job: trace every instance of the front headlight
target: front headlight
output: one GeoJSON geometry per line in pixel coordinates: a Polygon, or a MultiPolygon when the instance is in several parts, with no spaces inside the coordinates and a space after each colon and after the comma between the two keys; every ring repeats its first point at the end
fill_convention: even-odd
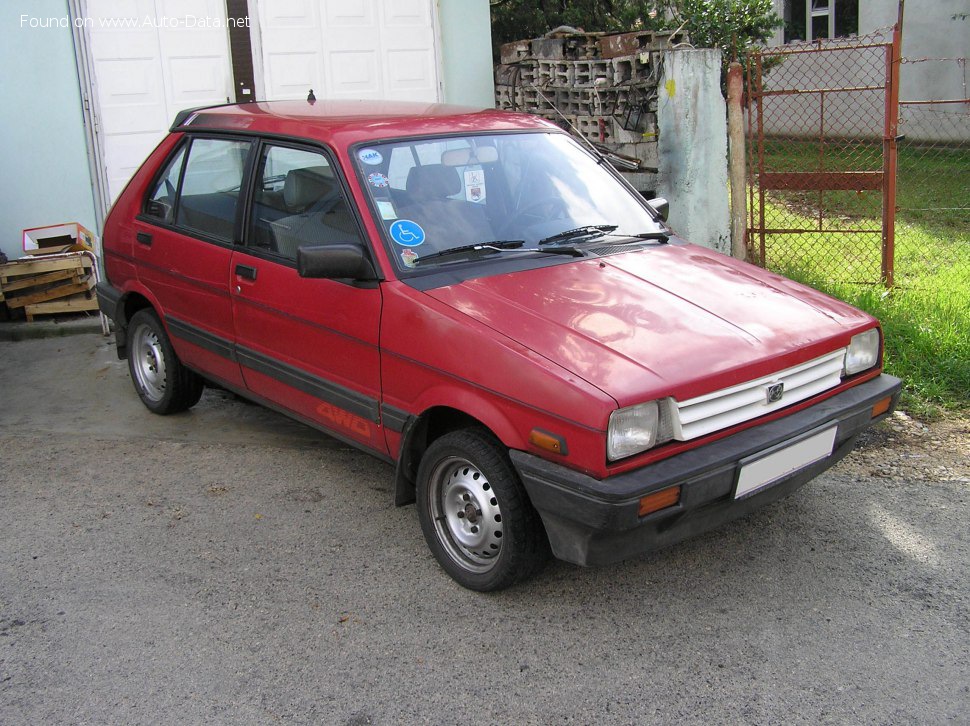
{"type": "Polygon", "coordinates": [[[851,375],[871,368],[877,364],[880,350],[880,335],[877,327],[853,336],[847,350],[844,367],[844,375],[851,375]]]}
{"type": "Polygon", "coordinates": [[[641,452],[654,446],[657,442],[660,419],[658,401],[652,401],[611,412],[607,435],[607,458],[613,461],[641,452]]]}

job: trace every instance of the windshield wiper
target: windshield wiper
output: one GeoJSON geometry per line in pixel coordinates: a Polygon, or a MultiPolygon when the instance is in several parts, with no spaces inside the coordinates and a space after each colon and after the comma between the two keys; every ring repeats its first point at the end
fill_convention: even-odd
{"type": "Polygon", "coordinates": [[[657,240],[664,244],[670,239],[670,233],[663,231],[656,231],[654,232],[650,232],[633,234],[627,236],[642,240],[657,240]]]}
{"type": "Polygon", "coordinates": [[[521,252],[535,252],[547,254],[555,254],[582,257],[586,254],[575,247],[560,247],[544,249],[534,248],[523,248],[525,242],[521,240],[507,240],[465,245],[424,255],[414,260],[412,264],[419,265],[427,261],[471,253],[488,254],[511,250],[521,252]]]}
{"type": "Polygon", "coordinates": [[[420,264],[426,261],[454,255],[457,256],[472,252],[479,252],[485,254],[496,252],[506,249],[516,249],[521,247],[525,244],[525,240],[498,240],[493,242],[469,244],[431,253],[421,256],[414,260],[413,264],[420,264]]]}
{"type": "Polygon", "coordinates": [[[599,224],[597,225],[588,225],[564,231],[550,236],[543,239],[538,242],[539,246],[566,240],[570,240],[585,237],[591,238],[600,237],[616,230],[619,225],[609,224],[599,224]]]}

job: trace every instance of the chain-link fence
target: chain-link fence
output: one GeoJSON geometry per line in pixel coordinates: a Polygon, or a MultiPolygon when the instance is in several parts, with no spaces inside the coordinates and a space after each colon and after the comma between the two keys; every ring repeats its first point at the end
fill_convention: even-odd
{"type": "Polygon", "coordinates": [[[887,71],[892,45],[874,40],[857,39],[819,44],[798,44],[766,49],[753,55],[749,80],[749,248],[752,258],[777,271],[842,282],[878,283],[885,276],[884,239],[884,203],[887,182],[884,143],[888,94],[887,71]]]}
{"type": "Polygon", "coordinates": [[[970,308],[970,96],[967,89],[967,61],[961,58],[901,58],[893,92],[893,44],[876,36],[766,49],[753,55],[749,83],[749,210],[748,243],[752,257],[771,269],[827,283],[890,283],[902,289],[944,291],[970,308]],[[948,99],[912,100],[933,86],[948,99]],[[895,137],[896,151],[885,139],[895,137]]]}
{"type": "MultiPolygon", "coordinates": [[[[921,289],[944,291],[951,300],[962,299],[962,309],[970,309],[970,101],[921,102],[900,102],[898,154],[896,232],[896,285],[905,289],[921,289]]],[[[908,69],[904,62],[903,73],[908,69]]]]}

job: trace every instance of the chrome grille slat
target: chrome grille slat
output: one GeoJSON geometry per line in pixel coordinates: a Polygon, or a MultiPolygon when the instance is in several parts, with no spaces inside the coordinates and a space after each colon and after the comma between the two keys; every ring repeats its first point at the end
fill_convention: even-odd
{"type": "Polygon", "coordinates": [[[762,378],[757,379],[681,402],[675,402],[677,420],[674,424],[675,439],[689,440],[766,414],[804,400],[835,386],[841,381],[841,375],[846,349],[840,349],[824,356],[762,378]],[[768,403],[766,393],[767,387],[776,383],[784,383],[784,395],[780,401],[768,403]]]}

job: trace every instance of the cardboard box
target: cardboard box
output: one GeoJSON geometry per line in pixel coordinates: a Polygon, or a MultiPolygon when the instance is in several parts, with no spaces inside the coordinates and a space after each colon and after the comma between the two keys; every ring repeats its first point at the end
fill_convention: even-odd
{"type": "Polygon", "coordinates": [[[97,239],[95,235],[83,226],[75,222],[56,225],[33,228],[23,230],[23,251],[29,255],[40,255],[66,252],[95,251],[97,239]]]}

